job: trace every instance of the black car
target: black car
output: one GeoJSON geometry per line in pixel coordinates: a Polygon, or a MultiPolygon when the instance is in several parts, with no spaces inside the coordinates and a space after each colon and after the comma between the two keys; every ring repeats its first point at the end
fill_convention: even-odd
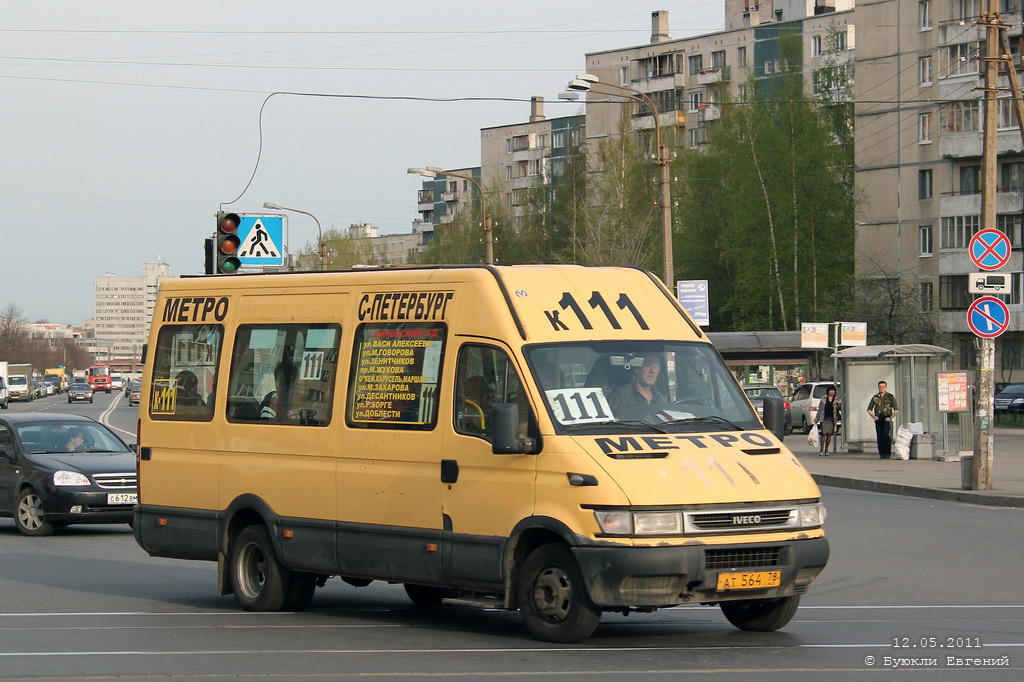
{"type": "Polygon", "coordinates": [[[49,535],[56,529],[70,524],[89,523],[127,523],[131,521],[133,507],[137,500],[137,477],[134,451],[112,431],[95,420],[80,415],[27,412],[3,415],[0,419],[0,516],[13,517],[16,528],[23,534],[33,536],[49,535]]]}
{"type": "Polygon", "coordinates": [[[77,401],[85,401],[92,403],[94,399],[94,393],[88,383],[74,383],[68,388],[67,397],[69,403],[77,401]]]}
{"type": "Polygon", "coordinates": [[[1024,384],[1018,383],[1008,385],[994,397],[994,407],[996,412],[1019,413],[1024,413],[1024,384]]]}

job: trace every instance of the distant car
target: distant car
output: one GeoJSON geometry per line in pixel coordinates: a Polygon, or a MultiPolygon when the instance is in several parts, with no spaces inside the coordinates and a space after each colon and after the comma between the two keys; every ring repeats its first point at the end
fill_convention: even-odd
{"type": "Polygon", "coordinates": [[[47,390],[44,384],[37,380],[33,380],[32,382],[34,393],[35,398],[42,398],[48,396],[47,390]]]}
{"type": "Polygon", "coordinates": [[[141,387],[141,382],[137,381],[130,381],[126,393],[130,406],[138,405],[140,401],[141,387]]]}
{"type": "Polygon", "coordinates": [[[83,382],[73,383],[69,388],[67,394],[68,403],[81,401],[85,401],[90,403],[94,403],[94,393],[88,383],[83,382]]]}
{"type": "Polygon", "coordinates": [[[127,523],[131,521],[133,505],[137,503],[137,482],[134,451],[107,427],[89,418],[78,415],[27,412],[3,415],[0,419],[0,516],[11,516],[20,533],[31,536],[50,535],[58,528],[74,523],[127,523]]]}
{"type": "Polygon", "coordinates": [[[122,376],[118,374],[111,374],[111,380],[110,384],[112,389],[119,390],[123,390],[124,386],[124,381],[122,376]]]}
{"type": "Polygon", "coordinates": [[[997,413],[1024,413],[1024,384],[1019,383],[1008,385],[994,397],[994,408],[997,413]]]}
{"type": "Polygon", "coordinates": [[[783,398],[784,412],[784,432],[787,436],[792,433],[793,429],[790,402],[784,398],[779,388],[772,385],[751,385],[742,387],[751,403],[757,412],[759,418],[763,420],[764,402],[764,398],[769,397],[774,397],[783,398]]]}
{"type": "Polygon", "coordinates": [[[58,375],[45,375],[41,381],[46,385],[53,388],[51,394],[59,394],[61,391],[61,377],[58,375]]]}
{"type": "Polygon", "coordinates": [[[825,397],[829,387],[833,386],[837,387],[837,401],[839,384],[832,381],[804,383],[798,387],[791,398],[791,409],[794,428],[799,427],[804,434],[809,431],[810,425],[814,423],[817,408],[821,398],[825,397]]]}

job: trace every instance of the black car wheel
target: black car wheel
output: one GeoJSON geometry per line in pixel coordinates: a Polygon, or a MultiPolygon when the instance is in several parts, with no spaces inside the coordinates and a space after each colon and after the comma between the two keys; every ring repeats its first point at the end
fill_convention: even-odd
{"type": "Polygon", "coordinates": [[[569,643],[582,641],[591,635],[599,623],[601,612],[589,599],[582,575],[569,549],[562,544],[552,543],[536,548],[527,558],[521,570],[518,586],[518,604],[526,626],[536,638],[546,642],[569,643]]]}
{"type": "Polygon", "coordinates": [[[92,397],[91,399],[90,397],[89,401],[91,405],[94,402],[92,397]]]}
{"type": "Polygon", "coordinates": [[[45,521],[45,515],[42,509],[41,500],[33,489],[25,489],[18,495],[14,517],[15,527],[23,534],[29,536],[45,536],[54,533],[54,526],[45,521]]]}

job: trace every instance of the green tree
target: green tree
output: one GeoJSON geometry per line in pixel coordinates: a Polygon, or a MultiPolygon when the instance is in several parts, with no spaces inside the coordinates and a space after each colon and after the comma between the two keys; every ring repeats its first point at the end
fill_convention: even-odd
{"type": "Polygon", "coordinates": [[[778,40],[780,73],[772,78],[748,81],[747,91],[757,93],[751,102],[724,104],[722,118],[710,131],[707,147],[684,155],[679,164],[681,209],[676,258],[684,277],[709,280],[712,297],[712,321],[716,329],[797,329],[802,320],[837,319],[852,307],[854,202],[851,139],[837,133],[835,112],[807,97],[804,86],[799,35],[784,35],[778,40]]]}

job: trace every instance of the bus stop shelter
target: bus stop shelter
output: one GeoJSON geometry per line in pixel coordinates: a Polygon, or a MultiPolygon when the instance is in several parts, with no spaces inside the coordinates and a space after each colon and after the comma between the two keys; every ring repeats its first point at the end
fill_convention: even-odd
{"type": "Polygon", "coordinates": [[[937,346],[919,344],[850,347],[832,355],[837,360],[843,410],[843,437],[850,452],[862,452],[866,443],[873,448],[876,442],[875,425],[867,413],[868,403],[877,390],[878,381],[886,381],[889,392],[893,393],[899,406],[899,413],[893,427],[893,437],[899,426],[914,422],[922,422],[925,434],[931,434],[935,447],[947,452],[948,444],[946,414],[938,410],[937,381],[936,374],[945,370],[951,351],[937,346]]]}

